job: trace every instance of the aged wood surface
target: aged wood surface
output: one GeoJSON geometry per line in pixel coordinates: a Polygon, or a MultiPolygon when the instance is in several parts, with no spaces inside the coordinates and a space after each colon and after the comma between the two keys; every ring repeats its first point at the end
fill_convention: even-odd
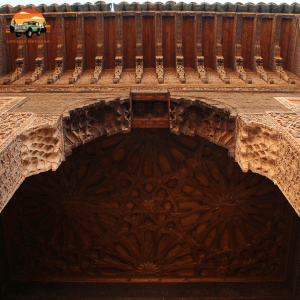
{"type": "Polygon", "coordinates": [[[144,68],[155,68],[155,29],[154,31],[155,25],[155,21],[154,17],[145,17],[142,19],[143,35],[143,52],[144,68]]]}
{"type": "Polygon", "coordinates": [[[88,69],[94,69],[95,67],[95,59],[97,52],[97,29],[96,31],[97,25],[96,18],[85,18],[84,23],[84,29],[85,49],[85,68],[88,69]]]}
{"type": "Polygon", "coordinates": [[[104,19],[104,44],[105,48],[104,53],[104,69],[114,69],[115,67],[116,46],[116,24],[115,17],[107,17],[105,18],[104,19]]]}

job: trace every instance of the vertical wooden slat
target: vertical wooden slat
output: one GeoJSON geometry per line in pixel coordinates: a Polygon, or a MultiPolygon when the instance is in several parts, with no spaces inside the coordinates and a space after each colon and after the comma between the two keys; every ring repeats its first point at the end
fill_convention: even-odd
{"type": "Polygon", "coordinates": [[[164,58],[163,64],[165,68],[172,67],[170,68],[175,68],[176,63],[175,56],[175,22],[174,17],[163,17],[162,28],[162,36],[163,60],[164,58]]]}
{"type": "MultiPolygon", "coordinates": [[[[7,36],[7,40],[8,46],[7,44],[8,52],[8,56],[6,56],[6,59],[9,59],[8,68],[8,72],[14,71],[16,68],[16,64],[15,62],[18,56],[18,46],[21,44],[17,43],[17,41],[21,41],[21,38],[17,38],[15,34],[13,33],[8,33],[7,36]]],[[[11,23],[11,18],[7,18],[6,21],[6,25],[10,25],[11,23]]]]}
{"type": "Polygon", "coordinates": [[[264,18],[262,19],[261,36],[260,40],[261,50],[261,55],[263,59],[263,65],[264,69],[266,69],[270,68],[269,61],[270,53],[271,49],[272,29],[273,23],[273,19],[269,18],[264,18]]]}
{"type": "Polygon", "coordinates": [[[31,38],[27,38],[26,40],[28,57],[28,71],[34,71],[35,69],[35,60],[37,57],[38,40],[36,34],[33,34],[31,38]]]}
{"type": "Polygon", "coordinates": [[[1,76],[5,75],[7,71],[7,67],[6,62],[5,55],[6,41],[5,37],[6,33],[5,19],[3,15],[2,16],[0,15],[0,54],[0,76],[1,76]]]}
{"type": "Polygon", "coordinates": [[[86,69],[94,69],[95,67],[95,60],[97,48],[97,33],[96,26],[97,26],[96,22],[96,18],[88,17],[90,18],[85,18],[84,23],[84,28],[85,48],[85,57],[86,69]]]}
{"type": "Polygon", "coordinates": [[[77,47],[77,27],[76,18],[72,17],[64,18],[65,22],[65,35],[66,55],[66,69],[70,70],[75,69],[76,45],[77,47]]]}
{"type": "Polygon", "coordinates": [[[155,29],[154,31],[155,26],[154,17],[143,17],[142,28],[143,26],[143,52],[144,68],[155,68],[155,29]]]}
{"type": "Polygon", "coordinates": [[[56,18],[46,18],[46,24],[49,25],[50,25],[50,33],[46,33],[47,40],[49,40],[46,45],[47,56],[47,60],[48,70],[54,70],[56,65],[55,64],[55,60],[57,56],[57,25],[56,18]]]}
{"type": "Polygon", "coordinates": [[[105,17],[104,22],[104,57],[105,55],[104,62],[104,69],[114,69],[115,67],[116,46],[116,26],[115,17],[105,17]]]}
{"type": "Polygon", "coordinates": [[[282,65],[283,69],[287,70],[288,69],[288,65],[292,57],[288,54],[290,54],[292,45],[291,46],[292,32],[292,20],[283,18],[281,21],[281,27],[279,45],[281,49],[280,56],[282,57],[283,61],[282,65]]]}
{"type": "Polygon", "coordinates": [[[243,64],[244,68],[250,68],[251,66],[252,49],[253,33],[254,20],[255,19],[251,18],[244,17],[242,23],[242,39],[241,37],[242,50],[243,64]]]}
{"type": "Polygon", "coordinates": [[[195,68],[195,29],[194,27],[195,25],[194,17],[183,17],[183,27],[182,31],[183,45],[183,54],[185,67],[195,68]]]}
{"type": "Polygon", "coordinates": [[[202,19],[202,43],[203,55],[205,59],[204,63],[206,68],[213,68],[214,48],[214,18],[209,17],[205,17],[203,18],[202,19]]]}
{"type": "Polygon", "coordinates": [[[233,51],[234,23],[234,18],[223,18],[222,31],[222,54],[224,58],[224,64],[225,68],[232,68],[233,66],[233,51]]]}
{"type": "Polygon", "coordinates": [[[135,17],[123,17],[123,50],[124,68],[135,68],[136,45],[136,30],[135,17]]]}

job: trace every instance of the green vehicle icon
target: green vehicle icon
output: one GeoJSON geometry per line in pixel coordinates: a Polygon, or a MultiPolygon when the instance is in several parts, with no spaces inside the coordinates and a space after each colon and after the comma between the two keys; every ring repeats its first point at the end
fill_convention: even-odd
{"type": "Polygon", "coordinates": [[[23,22],[23,24],[15,24],[10,26],[10,32],[14,32],[15,33],[17,37],[19,37],[23,34],[26,34],[27,37],[30,39],[35,32],[37,36],[40,36],[41,32],[45,32],[46,30],[46,25],[45,23],[40,25],[39,22],[33,21],[25,21],[27,22],[23,22]]]}

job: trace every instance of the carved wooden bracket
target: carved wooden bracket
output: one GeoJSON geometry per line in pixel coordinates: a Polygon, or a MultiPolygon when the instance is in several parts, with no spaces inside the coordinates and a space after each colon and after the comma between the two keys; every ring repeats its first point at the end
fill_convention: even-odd
{"type": "Polygon", "coordinates": [[[296,83],[294,78],[289,77],[285,71],[283,70],[282,63],[283,59],[280,56],[280,47],[277,45],[275,45],[273,50],[274,54],[273,59],[273,69],[276,74],[281,78],[287,82],[291,84],[295,84],[296,83]]]}
{"type": "Polygon", "coordinates": [[[159,83],[163,83],[164,81],[164,77],[163,60],[163,56],[156,56],[156,72],[158,79],[159,83]]]}
{"type": "Polygon", "coordinates": [[[136,56],[136,60],[135,58],[136,64],[136,83],[141,83],[142,75],[143,77],[143,56],[136,56]]]}
{"type": "Polygon", "coordinates": [[[156,36],[155,34],[156,40],[156,73],[158,78],[158,82],[161,83],[165,82],[164,81],[164,73],[163,64],[162,45],[162,15],[160,12],[156,12],[158,13],[155,13],[155,22],[156,36]]]}
{"type": "Polygon", "coordinates": [[[186,81],[184,67],[184,57],[182,56],[176,56],[176,65],[177,75],[179,78],[181,83],[185,83],[186,81]]]}
{"type": "MultiPolygon", "coordinates": [[[[27,63],[27,56],[26,45],[22,44],[18,46],[18,57],[16,60],[16,69],[12,75],[11,78],[5,79],[3,82],[4,85],[8,85],[15,81],[19,79],[26,73],[28,68],[27,63]]],[[[25,41],[25,36],[22,36],[22,41],[25,41]]]]}
{"type": "Polygon", "coordinates": [[[248,76],[243,67],[243,58],[241,55],[241,47],[243,47],[239,44],[237,44],[236,46],[235,44],[235,49],[234,66],[234,70],[239,74],[239,78],[240,78],[247,83],[250,84],[252,83],[252,79],[248,76]]]}
{"type": "Polygon", "coordinates": [[[123,69],[123,56],[116,56],[115,59],[115,69],[113,82],[116,83],[118,83],[121,77],[123,69]]]}
{"type": "Polygon", "coordinates": [[[141,79],[143,75],[143,52],[142,25],[142,14],[138,12],[135,16],[136,32],[136,56],[135,60],[136,64],[136,83],[141,83],[141,79]]]}
{"type": "Polygon", "coordinates": [[[97,30],[97,55],[95,58],[95,69],[92,79],[91,77],[91,82],[92,84],[97,82],[100,78],[103,70],[103,52],[104,36],[103,32],[104,28],[104,20],[103,13],[98,13],[96,18],[97,30]]]}
{"type": "Polygon", "coordinates": [[[201,80],[204,82],[202,83],[208,83],[208,79],[205,71],[204,64],[204,56],[197,56],[196,59],[196,65],[197,71],[201,80]]]}
{"type": "Polygon", "coordinates": [[[38,45],[38,55],[36,59],[35,60],[35,70],[31,78],[27,79],[26,78],[25,84],[31,84],[40,78],[45,71],[46,69],[46,55],[45,46],[43,43],[42,45],[38,45]]]}
{"type": "Polygon", "coordinates": [[[230,156],[234,156],[235,138],[235,130],[236,114],[231,108],[226,108],[223,104],[219,105],[218,104],[211,106],[200,100],[184,100],[181,98],[174,98],[172,97],[170,101],[170,131],[176,134],[183,134],[191,136],[199,135],[220,146],[227,148],[230,156]]]}
{"type": "Polygon", "coordinates": [[[52,76],[47,79],[47,84],[51,84],[57,81],[57,79],[60,79],[66,67],[65,54],[65,40],[64,33],[65,35],[64,24],[64,20],[62,16],[62,14],[58,14],[56,19],[57,25],[57,39],[58,43],[57,48],[57,58],[55,59],[55,63],[56,65],[55,70],[52,76]]]}
{"type": "Polygon", "coordinates": [[[84,60],[85,54],[85,49],[84,28],[84,18],[82,14],[78,14],[77,17],[77,54],[75,58],[75,70],[72,77],[70,78],[69,79],[69,83],[72,84],[76,82],[81,76],[84,70],[85,66],[84,60]]]}
{"type": "Polygon", "coordinates": [[[69,112],[69,116],[63,118],[64,123],[64,127],[66,131],[65,147],[66,155],[71,155],[73,148],[86,143],[100,136],[105,135],[109,136],[114,134],[130,132],[131,128],[130,105],[129,99],[119,99],[119,98],[112,101],[105,101],[103,100],[97,103],[74,110],[69,112]]]}
{"type": "MultiPolygon", "coordinates": [[[[227,74],[224,67],[224,57],[222,56],[216,56],[215,59],[216,70],[218,73],[220,78],[227,84],[231,83],[230,82],[230,79],[227,74]]],[[[220,44],[219,47],[221,46],[220,44]]],[[[217,46],[218,48],[218,45],[217,46]]]]}

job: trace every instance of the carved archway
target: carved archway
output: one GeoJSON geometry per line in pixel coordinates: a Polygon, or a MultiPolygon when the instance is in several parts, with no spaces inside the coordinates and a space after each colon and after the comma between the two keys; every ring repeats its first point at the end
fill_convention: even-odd
{"type": "MultiPolygon", "coordinates": [[[[299,153],[299,111],[298,98],[276,98],[288,108],[286,112],[271,112],[256,114],[237,114],[234,109],[221,103],[199,99],[179,98],[171,97],[169,104],[169,124],[171,132],[193,136],[198,135],[229,150],[229,155],[234,157],[244,171],[251,170],[267,177],[277,184],[296,211],[300,215],[299,198],[300,194],[299,181],[300,172],[299,153]]],[[[80,107],[72,110],[66,115],[53,115],[26,113],[14,113],[14,110],[25,98],[1,98],[0,106],[1,120],[1,159],[0,181],[4,183],[0,189],[0,210],[2,210],[13,194],[26,177],[35,174],[49,170],[56,170],[66,156],[71,154],[72,148],[88,142],[99,136],[131,131],[131,107],[130,98],[124,99],[117,98],[111,101],[101,101],[88,106],[80,107]]]]}
{"type": "Polygon", "coordinates": [[[63,278],[68,281],[88,281],[109,282],[115,280],[121,282],[159,280],[163,282],[181,282],[222,281],[229,276],[233,281],[246,282],[262,278],[276,280],[283,278],[292,220],[292,209],[278,188],[268,179],[251,171],[244,173],[233,158],[229,157],[226,150],[198,136],[194,137],[171,134],[168,129],[133,129],[130,133],[98,138],[73,150],[73,155],[67,158],[55,172],[48,172],[29,177],[15,194],[3,213],[11,265],[12,277],[22,281],[29,276],[34,279],[59,281],[63,278]]]}

